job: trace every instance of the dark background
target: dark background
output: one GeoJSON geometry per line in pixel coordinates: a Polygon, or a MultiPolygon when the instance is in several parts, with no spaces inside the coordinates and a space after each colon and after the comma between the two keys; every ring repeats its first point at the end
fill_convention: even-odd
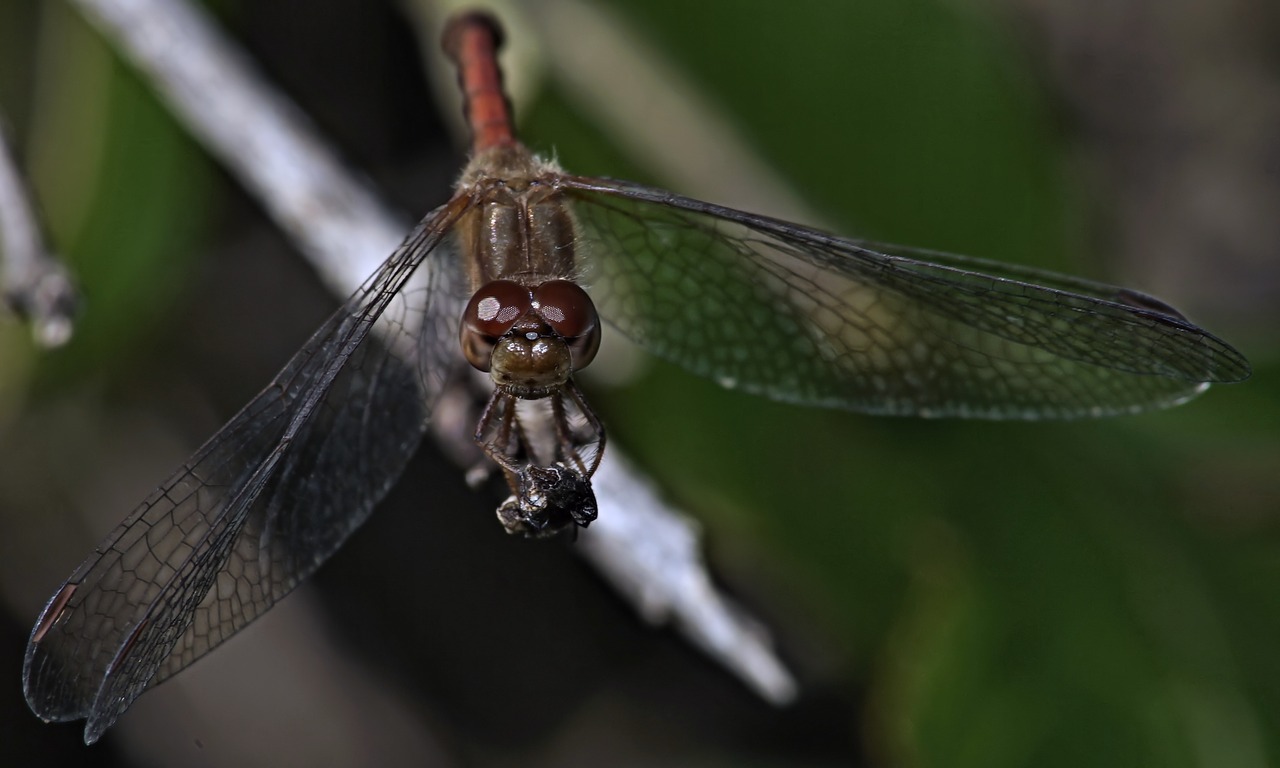
{"type": "MultiPolygon", "coordinates": [[[[95,748],[80,745],[81,725],[41,725],[20,699],[21,652],[39,607],[100,537],[263,384],[337,304],[246,195],[175,125],[151,93],[68,5],[25,0],[0,5],[0,99],[56,246],[74,266],[86,298],[74,342],[53,354],[33,350],[20,323],[0,324],[0,763],[19,765],[604,765],[1265,766],[1280,756],[1280,403],[1275,382],[1280,183],[1280,12],[1261,3],[1112,3],[876,1],[845,3],[661,2],[598,4],[711,104],[827,225],[862,236],[1058,269],[1152,291],[1240,347],[1255,365],[1255,378],[1167,412],[1101,422],[1025,424],[929,422],[797,409],[734,394],[650,360],[622,385],[586,382],[615,439],[701,521],[722,584],[772,626],[805,691],[797,706],[774,710],[668,630],[649,628],[562,544],[532,545],[507,538],[492,518],[493,500],[467,492],[458,471],[426,445],[390,498],[306,588],[202,663],[143,698],[95,748]]],[[[426,83],[437,63],[395,2],[222,0],[215,13],[272,77],[401,210],[417,214],[442,201],[465,156],[426,83]]],[[[596,120],[553,69],[518,104],[524,141],[578,172],[676,185],[596,120]]],[[[578,30],[545,31],[511,13],[507,33],[535,46],[591,44],[578,30]]]]}

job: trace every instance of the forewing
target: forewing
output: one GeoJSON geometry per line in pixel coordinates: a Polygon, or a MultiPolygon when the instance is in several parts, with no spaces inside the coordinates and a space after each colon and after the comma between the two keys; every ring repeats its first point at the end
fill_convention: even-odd
{"type": "Polygon", "coordinates": [[[840,407],[881,414],[999,418],[1067,418],[1131,412],[1183,402],[1215,381],[1233,381],[1248,377],[1248,362],[1227,344],[1185,320],[1165,304],[1136,292],[1046,272],[934,253],[936,262],[880,252],[856,241],[623,182],[569,177],[559,185],[573,201],[580,234],[577,248],[602,317],[651,352],[724,385],[796,403],[840,407]]]}
{"type": "Polygon", "coordinates": [[[440,330],[460,317],[457,259],[435,257],[418,270],[427,254],[451,247],[444,234],[468,203],[460,197],[426,217],[387,262],[313,336],[274,380],[129,516],[76,571],[46,608],[32,635],[25,659],[24,688],[32,710],[47,721],[86,718],[86,742],[93,742],[148,687],[188,665],[260,615],[323,562],[366,517],[402,471],[419,442],[436,397],[453,364],[440,330]]]}

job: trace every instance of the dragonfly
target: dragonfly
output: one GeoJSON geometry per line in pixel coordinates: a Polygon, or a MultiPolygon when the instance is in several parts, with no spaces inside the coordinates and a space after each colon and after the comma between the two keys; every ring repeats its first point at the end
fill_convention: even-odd
{"type": "Polygon", "coordinates": [[[1162,301],[1134,290],[1010,264],[851,239],[624,181],[572,175],[517,141],[497,59],[503,32],[493,16],[469,11],[450,20],[442,44],[458,70],[472,140],[470,158],[450,200],[426,215],[398,248],[321,327],[268,385],[135,509],[58,589],[34,625],[24,660],[24,692],[32,711],[47,722],[85,719],[85,743],[95,742],[145,690],[175,675],[269,609],[338,549],[398,479],[451,386],[483,377],[488,399],[476,411],[477,477],[501,478],[510,494],[496,512],[508,533],[546,539],[587,527],[598,515],[591,479],[604,453],[606,431],[574,379],[596,357],[606,325],[658,357],[726,386],[785,402],[891,415],[1001,419],[1070,419],[1133,413],[1184,403],[1214,383],[1244,381],[1251,371],[1242,354],[1162,301]]]}

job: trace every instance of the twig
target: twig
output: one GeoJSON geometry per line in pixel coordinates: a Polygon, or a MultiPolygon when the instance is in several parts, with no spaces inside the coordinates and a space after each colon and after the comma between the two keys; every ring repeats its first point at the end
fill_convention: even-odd
{"type": "Polygon", "coordinates": [[[600,517],[581,540],[580,552],[653,624],[672,621],[686,637],[734,673],[768,701],[781,705],[794,700],[797,685],[787,669],[774,654],[768,629],[717,590],[704,561],[698,526],[662,499],[655,486],[612,447],[592,481],[600,503],[600,517]]]}
{"type": "Polygon", "coordinates": [[[30,199],[0,119],[0,282],[3,286],[3,301],[18,315],[31,322],[34,339],[39,345],[49,348],[60,346],[69,340],[73,331],[73,318],[78,305],[78,295],[66,267],[45,247],[30,199]]]}
{"type": "MultiPolygon", "coordinates": [[[[148,78],[186,125],[258,198],[335,292],[347,296],[397,245],[409,227],[372,192],[341,167],[323,140],[287,99],[272,90],[239,50],[216,29],[198,9],[180,0],[72,0],[148,78]]],[[[679,630],[768,700],[781,704],[794,697],[795,683],[771,649],[767,633],[716,590],[701,555],[695,524],[652,492],[652,485],[621,458],[614,442],[594,480],[601,516],[582,538],[579,550],[652,622],[669,617],[679,630]]]]}

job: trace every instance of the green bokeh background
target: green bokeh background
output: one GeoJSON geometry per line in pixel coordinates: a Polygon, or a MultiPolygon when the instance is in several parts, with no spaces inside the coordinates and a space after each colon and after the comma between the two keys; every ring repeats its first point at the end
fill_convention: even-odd
{"type": "MultiPolygon", "coordinates": [[[[1249,310],[1227,317],[1197,316],[1192,317],[1238,344],[1256,366],[1252,382],[1217,389],[1179,410],[1100,422],[1014,424],[916,421],[797,409],[726,391],[653,361],[627,386],[594,393],[614,438],[704,524],[712,559],[741,598],[774,625],[806,685],[857,690],[856,705],[835,714],[871,764],[935,766],[1265,766],[1280,759],[1280,535],[1280,418],[1274,333],[1249,324],[1249,310]]],[[[1109,224],[1087,201],[1107,195],[1073,165],[1073,134],[1015,24],[974,7],[927,0],[793,3],[657,1],[607,4],[690,78],[829,223],[861,237],[973,254],[1116,281],[1135,277],[1103,235],[1109,224]]],[[[0,327],[0,429],[43,398],[105,386],[150,354],[179,297],[198,289],[200,244],[215,236],[220,203],[203,195],[218,172],[136,79],[74,18],[44,22],[37,40],[6,33],[30,21],[34,4],[0,9],[0,39],[14,60],[34,51],[41,78],[0,71],[6,110],[33,117],[41,132],[20,137],[54,241],[72,263],[87,297],[74,342],[62,352],[37,354],[14,322],[0,327]]],[[[552,79],[520,121],[526,144],[556,153],[567,169],[665,184],[573,108],[552,79]]],[[[74,482],[74,468],[38,470],[74,482]]],[[[7,431],[0,440],[17,445],[33,438],[7,431]]],[[[219,10],[233,21],[240,7],[228,1],[219,10]]]]}

